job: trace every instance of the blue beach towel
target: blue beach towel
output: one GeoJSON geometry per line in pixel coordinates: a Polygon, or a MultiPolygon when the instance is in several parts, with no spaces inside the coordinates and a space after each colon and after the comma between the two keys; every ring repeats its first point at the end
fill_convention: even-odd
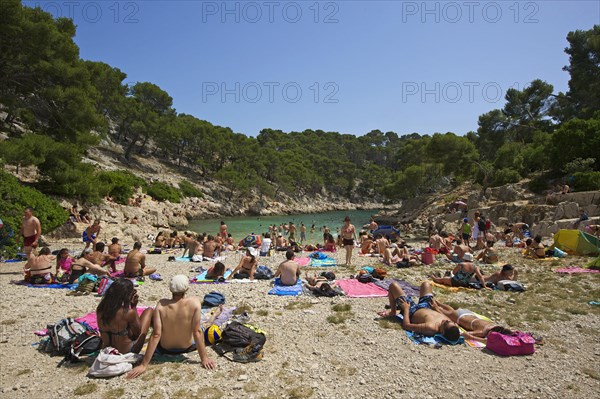
{"type": "MultiPolygon", "coordinates": [[[[435,334],[437,335],[431,337],[405,330],[407,336],[413,343],[418,344],[423,344],[432,345],[432,346],[445,344],[446,345],[456,345],[465,343],[464,337],[460,336],[458,340],[454,341],[450,341],[448,340],[440,334],[435,334]]],[[[399,314],[396,316],[401,323],[403,320],[403,316],[399,314]]]]}
{"type": "Polygon", "coordinates": [[[178,262],[189,262],[192,260],[188,257],[177,257],[174,259],[178,262]]]}
{"type": "Polygon", "coordinates": [[[302,282],[299,278],[295,285],[291,286],[280,285],[280,278],[276,278],[274,287],[267,293],[272,295],[287,296],[297,296],[301,295],[303,290],[302,286],[302,282]]]}
{"type": "Polygon", "coordinates": [[[330,257],[327,257],[323,259],[311,259],[309,263],[309,266],[314,267],[330,267],[337,266],[337,264],[336,260],[330,257]]]}
{"type": "MultiPolygon", "coordinates": [[[[194,283],[217,283],[217,281],[213,279],[207,279],[206,276],[208,270],[205,270],[198,274],[189,282],[194,283]]],[[[227,278],[232,273],[232,269],[227,269],[224,274],[224,278],[227,278]]]]}

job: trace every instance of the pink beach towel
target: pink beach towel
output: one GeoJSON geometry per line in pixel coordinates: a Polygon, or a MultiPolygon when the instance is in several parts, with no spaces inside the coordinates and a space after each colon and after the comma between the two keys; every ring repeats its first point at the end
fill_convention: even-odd
{"type": "Polygon", "coordinates": [[[343,280],[340,280],[336,282],[343,290],[348,297],[384,297],[388,295],[388,292],[384,289],[372,283],[362,283],[355,279],[347,279],[343,280]]]}
{"type": "Polygon", "coordinates": [[[303,257],[301,258],[296,258],[294,259],[301,267],[309,265],[310,259],[309,257],[303,257]]]}
{"type": "Polygon", "coordinates": [[[580,273],[600,273],[600,270],[588,269],[577,267],[568,267],[566,268],[556,269],[555,272],[558,273],[565,273],[569,274],[580,273]]]}

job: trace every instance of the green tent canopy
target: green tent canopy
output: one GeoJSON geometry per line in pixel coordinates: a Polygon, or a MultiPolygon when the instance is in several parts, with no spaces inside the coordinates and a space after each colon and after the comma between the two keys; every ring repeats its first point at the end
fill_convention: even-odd
{"type": "Polygon", "coordinates": [[[578,230],[559,230],[554,236],[554,245],[560,249],[570,254],[596,256],[600,254],[600,241],[594,236],[578,230]]]}

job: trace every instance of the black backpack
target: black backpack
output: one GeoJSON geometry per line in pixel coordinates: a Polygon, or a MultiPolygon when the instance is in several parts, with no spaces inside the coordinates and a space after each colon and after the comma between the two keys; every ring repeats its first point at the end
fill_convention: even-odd
{"type": "Polygon", "coordinates": [[[69,353],[67,354],[65,359],[72,362],[76,362],[81,360],[81,355],[89,355],[94,353],[98,351],[102,348],[102,341],[101,337],[97,334],[88,330],[80,334],[73,340],[69,349],[69,353]]]}
{"type": "Polygon", "coordinates": [[[478,224],[479,231],[483,232],[486,231],[486,222],[484,217],[480,217],[480,221],[479,219],[478,224]]]}
{"type": "Polygon", "coordinates": [[[259,361],[263,357],[262,349],[266,341],[265,335],[257,332],[251,328],[243,324],[234,321],[227,325],[222,332],[221,341],[213,347],[218,354],[222,356],[229,352],[233,352],[233,356],[230,360],[243,363],[259,361]]]}
{"type": "Polygon", "coordinates": [[[264,265],[259,265],[254,275],[254,278],[258,280],[269,280],[273,278],[274,274],[272,270],[268,267],[264,265]]]}

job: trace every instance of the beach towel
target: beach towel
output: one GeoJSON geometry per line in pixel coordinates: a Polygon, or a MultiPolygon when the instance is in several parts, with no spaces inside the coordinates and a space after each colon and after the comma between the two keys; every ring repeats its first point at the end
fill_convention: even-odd
{"type": "Polygon", "coordinates": [[[49,284],[33,284],[23,281],[25,280],[17,281],[13,280],[11,283],[12,284],[25,286],[31,288],[37,288],[60,289],[65,289],[74,290],[78,285],[77,283],[73,284],[63,284],[59,283],[49,284]]]}
{"type": "Polygon", "coordinates": [[[372,297],[385,297],[389,294],[385,289],[380,287],[373,283],[362,283],[355,279],[346,279],[337,281],[337,285],[340,286],[345,293],[349,297],[363,298],[372,297]]]}
{"type": "Polygon", "coordinates": [[[280,278],[275,279],[274,287],[267,293],[272,295],[287,296],[297,296],[301,295],[303,290],[302,287],[302,282],[299,278],[295,285],[289,286],[281,285],[280,278]]]}
{"type": "Polygon", "coordinates": [[[310,259],[309,257],[303,257],[301,258],[296,258],[293,260],[301,266],[301,267],[309,265],[310,259]]]}
{"type": "Polygon", "coordinates": [[[554,270],[554,272],[559,273],[571,274],[578,273],[600,273],[600,270],[591,269],[587,269],[578,267],[569,267],[565,268],[562,268],[554,270]]]}
{"type": "MultiPolygon", "coordinates": [[[[460,336],[458,340],[454,341],[450,341],[448,340],[440,334],[437,334],[433,336],[425,336],[419,333],[413,333],[415,332],[405,330],[407,337],[414,343],[418,345],[424,344],[433,346],[448,345],[456,345],[463,344],[465,341],[464,337],[460,336]]],[[[401,322],[403,321],[403,316],[400,314],[396,315],[397,319],[401,322]]]]}
{"type": "MultiPolygon", "coordinates": [[[[205,283],[219,283],[214,279],[207,279],[206,276],[208,270],[203,270],[202,272],[190,280],[190,283],[196,284],[205,283]]],[[[232,273],[232,269],[227,269],[224,274],[224,278],[226,278],[232,273]]],[[[225,282],[220,282],[220,283],[224,283],[225,282]]]]}
{"type": "Polygon", "coordinates": [[[176,256],[175,261],[180,262],[189,262],[191,261],[189,257],[185,256],[187,257],[177,257],[176,256]]]}
{"type": "Polygon", "coordinates": [[[328,267],[337,266],[337,264],[336,260],[330,257],[326,257],[322,259],[313,259],[315,258],[310,259],[310,261],[309,266],[314,267],[328,267]]]}
{"type": "Polygon", "coordinates": [[[431,281],[430,280],[430,284],[433,286],[452,292],[466,291],[470,291],[474,290],[472,288],[462,287],[452,287],[441,284],[431,281]]]}
{"type": "Polygon", "coordinates": [[[389,292],[389,286],[394,282],[398,283],[405,293],[409,296],[416,296],[418,297],[420,293],[419,288],[403,280],[397,279],[386,279],[382,280],[376,280],[372,283],[384,289],[389,292]]]}

